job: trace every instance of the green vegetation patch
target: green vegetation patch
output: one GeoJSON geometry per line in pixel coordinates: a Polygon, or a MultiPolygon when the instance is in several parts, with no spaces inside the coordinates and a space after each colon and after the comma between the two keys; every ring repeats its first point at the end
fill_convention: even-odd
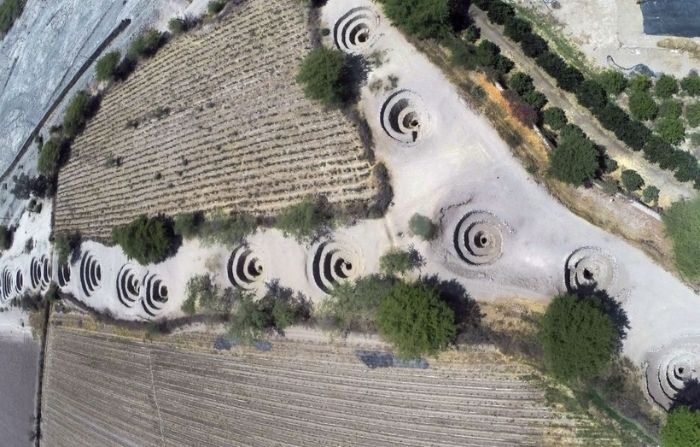
{"type": "Polygon", "coordinates": [[[142,215],[127,225],[113,228],[112,233],[112,240],[120,246],[128,257],[134,259],[143,265],[161,262],[176,253],[181,241],[174,233],[172,222],[163,216],[149,217],[142,215]]]}
{"type": "Polygon", "coordinates": [[[3,0],[0,6],[0,34],[6,34],[11,28],[16,20],[21,14],[25,5],[25,0],[3,0]]]}
{"type": "Polygon", "coordinates": [[[675,263],[680,271],[685,275],[694,280],[700,279],[700,238],[700,198],[696,198],[691,201],[682,201],[674,203],[663,216],[667,234],[671,238],[673,243],[675,263]]]}

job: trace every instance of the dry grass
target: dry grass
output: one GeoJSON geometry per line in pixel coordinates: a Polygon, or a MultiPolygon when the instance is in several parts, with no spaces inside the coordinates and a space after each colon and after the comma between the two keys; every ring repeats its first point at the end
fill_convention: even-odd
{"type": "Polygon", "coordinates": [[[55,231],[80,230],[85,237],[105,239],[113,226],[126,223],[142,212],[173,214],[186,211],[222,209],[271,214],[309,194],[325,194],[332,203],[369,201],[376,192],[368,161],[363,158],[364,148],[354,124],[339,111],[328,111],[306,99],[294,79],[301,59],[310,49],[306,6],[295,0],[247,1],[222,21],[179,37],[164,47],[156,57],[145,62],[127,81],[113,86],[104,97],[100,111],[74,143],[70,161],[61,171],[56,204],[55,231]],[[122,159],[121,166],[109,166],[109,156],[122,159]]]}

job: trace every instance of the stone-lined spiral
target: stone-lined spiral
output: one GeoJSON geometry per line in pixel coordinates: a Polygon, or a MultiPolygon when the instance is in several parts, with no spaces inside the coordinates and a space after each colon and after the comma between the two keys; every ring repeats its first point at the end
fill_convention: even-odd
{"type": "Polygon", "coordinates": [[[597,247],[584,247],[575,251],[568,257],[565,267],[565,277],[566,285],[569,290],[594,289],[607,290],[614,285],[617,273],[616,263],[613,257],[597,247]]]}
{"type": "Polygon", "coordinates": [[[61,287],[65,287],[69,284],[71,277],[71,266],[67,263],[63,263],[58,266],[58,285],[61,287]]]}
{"type": "Polygon", "coordinates": [[[101,287],[102,275],[101,266],[91,253],[87,252],[83,256],[80,263],[80,281],[82,290],[86,297],[90,297],[93,293],[101,287]]]}
{"type": "Polygon", "coordinates": [[[417,94],[409,90],[400,90],[395,92],[387,98],[382,107],[380,115],[382,128],[388,136],[397,141],[404,144],[413,144],[425,136],[430,128],[430,116],[421,97],[417,94]]]}
{"type": "Polygon", "coordinates": [[[140,294],[141,286],[139,274],[133,265],[130,264],[126,264],[119,270],[116,281],[117,295],[119,300],[125,307],[130,308],[134,306],[138,302],[140,294]]]}
{"type": "Polygon", "coordinates": [[[142,287],[144,290],[142,291],[143,297],[141,303],[144,310],[149,316],[154,317],[162,309],[164,304],[168,302],[168,289],[160,278],[154,274],[146,274],[143,280],[142,287]]]}
{"type": "Polygon", "coordinates": [[[700,338],[697,337],[686,342],[681,342],[671,348],[661,352],[654,353],[649,357],[646,375],[649,392],[656,402],[668,409],[676,399],[678,392],[682,390],[688,381],[700,379],[700,338]]]}
{"type": "Polygon", "coordinates": [[[355,279],[361,272],[362,258],[360,253],[346,243],[342,243],[334,241],[326,241],[317,245],[314,251],[311,266],[311,273],[313,281],[317,287],[326,293],[330,293],[334,286],[343,281],[355,279]]]}
{"type": "Polygon", "coordinates": [[[462,260],[472,265],[481,265],[490,264],[499,259],[503,251],[504,233],[504,224],[494,215],[485,211],[475,211],[467,214],[461,219],[455,228],[454,232],[453,241],[456,252],[462,260]]]}
{"type": "Polygon", "coordinates": [[[264,268],[261,260],[247,246],[240,246],[234,250],[229,258],[227,266],[227,273],[230,283],[235,287],[247,290],[254,289],[260,282],[264,280],[264,268]]]}
{"type": "Polygon", "coordinates": [[[32,289],[44,289],[49,286],[51,279],[51,267],[48,259],[45,255],[40,258],[32,258],[30,265],[30,280],[32,289]]]}
{"type": "Polygon", "coordinates": [[[379,15],[369,7],[357,7],[350,10],[336,21],[333,31],[333,36],[335,44],[340,50],[350,53],[355,53],[371,45],[377,38],[377,31],[380,21],[379,15]]]}
{"type": "Polygon", "coordinates": [[[20,294],[23,292],[24,288],[24,276],[21,270],[18,269],[15,274],[15,278],[14,282],[15,288],[16,293],[20,294]]]}
{"type": "Polygon", "coordinates": [[[10,298],[14,289],[13,276],[9,269],[5,268],[2,274],[2,294],[5,301],[10,298]]]}

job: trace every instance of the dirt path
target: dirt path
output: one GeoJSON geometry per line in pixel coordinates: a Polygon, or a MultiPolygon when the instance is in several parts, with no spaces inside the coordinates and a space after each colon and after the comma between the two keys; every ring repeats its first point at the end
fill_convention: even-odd
{"type": "Polygon", "coordinates": [[[660,205],[665,206],[681,198],[692,198],[695,194],[691,183],[684,183],[678,182],[670,171],[662,170],[658,166],[651,164],[644,159],[641,152],[634,152],[621,143],[613,134],[602,127],[589,111],[578,104],[573,94],[565,92],[556,86],[556,81],[543,72],[532,59],[524,55],[518,45],[502,35],[499,27],[490,23],[483,11],[477,8],[472,8],[471,13],[475,22],[481,29],[481,36],[495,43],[502,49],[503,53],[513,60],[521,69],[533,78],[535,87],[547,96],[550,105],[562,108],[566,113],[569,121],[581,127],[595,143],[604,146],[608,154],[618,162],[621,168],[627,168],[637,170],[648,185],[656,185],[660,190],[660,205]]]}

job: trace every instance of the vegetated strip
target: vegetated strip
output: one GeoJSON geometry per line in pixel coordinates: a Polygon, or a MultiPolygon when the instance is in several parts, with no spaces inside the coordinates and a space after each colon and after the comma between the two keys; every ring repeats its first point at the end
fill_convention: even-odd
{"type": "Polygon", "coordinates": [[[131,19],[123,19],[120,23],[95,50],[76,73],[47,110],[39,122],[24,143],[12,162],[0,177],[0,183],[5,182],[9,176],[16,167],[21,159],[25,154],[51,115],[82,76],[90,67],[97,58],[112,41],[131,23],[131,19]]]}

